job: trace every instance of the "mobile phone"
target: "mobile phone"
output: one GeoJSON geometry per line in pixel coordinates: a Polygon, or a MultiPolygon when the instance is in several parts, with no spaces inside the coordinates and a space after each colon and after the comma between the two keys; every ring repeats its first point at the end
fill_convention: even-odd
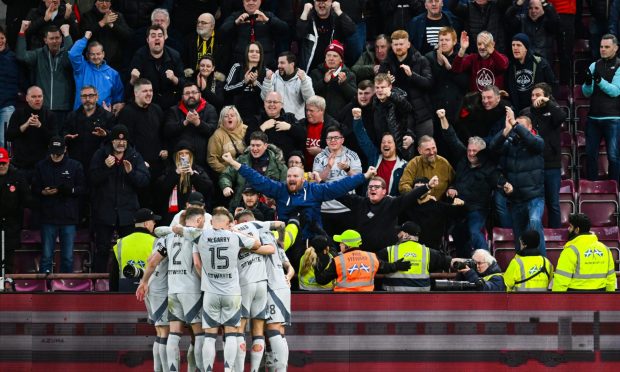
{"type": "Polygon", "coordinates": [[[255,66],[249,71],[252,73],[256,73],[257,71],[257,67],[255,66]]]}
{"type": "Polygon", "coordinates": [[[183,168],[185,168],[189,167],[189,159],[187,157],[183,156],[180,159],[182,169],[183,168]]]}

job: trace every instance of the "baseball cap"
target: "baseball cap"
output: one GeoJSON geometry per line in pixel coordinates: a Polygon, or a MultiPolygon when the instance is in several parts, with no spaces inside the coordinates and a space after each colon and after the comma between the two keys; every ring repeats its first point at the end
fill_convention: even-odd
{"type": "Polygon", "coordinates": [[[9,163],[10,161],[9,157],[8,152],[5,148],[1,147],[0,148],[0,163],[9,163]]]}
{"type": "Polygon", "coordinates": [[[246,194],[247,193],[251,194],[255,194],[259,193],[252,187],[248,186],[243,189],[242,194],[246,194]]]}
{"type": "Polygon", "coordinates": [[[334,235],[332,239],[336,242],[340,242],[350,247],[359,247],[362,242],[361,235],[357,231],[348,229],[344,231],[341,235],[334,235]]]}
{"type": "Polygon", "coordinates": [[[400,232],[401,231],[402,231],[412,236],[419,236],[421,230],[420,226],[415,223],[411,221],[406,221],[408,222],[405,222],[401,225],[396,227],[396,230],[400,232]]]}
{"type": "Polygon", "coordinates": [[[157,221],[162,220],[160,216],[155,214],[152,210],[146,208],[142,208],[137,211],[134,216],[134,222],[136,223],[140,223],[148,221],[157,221]]]}
{"type": "Polygon", "coordinates": [[[204,207],[205,204],[204,197],[200,192],[194,191],[189,196],[187,200],[187,203],[191,205],[199,205],[203,207],[204,207]]]}
{"type": "Polygon", "coordinates": [[[64,153],[66,147],[64,138],[59,136],[55,136],[51,138],[49,145],[49,149],[50,153],[56,155],[60,155],[64,153]]]}

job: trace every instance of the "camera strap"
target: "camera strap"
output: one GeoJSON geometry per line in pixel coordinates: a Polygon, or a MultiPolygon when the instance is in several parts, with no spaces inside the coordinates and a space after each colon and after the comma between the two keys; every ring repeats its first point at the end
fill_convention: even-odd
{"type": "Polygon", "coordinates": [[[546,268],[545,262],[545,258],[544,257],[540,257],[543,259],[543,263],[541,269],[534,274],[527,278],[519,281],[515,281],[515,285],[518,284],[520,284],[528,281],[534,278],[539,275],[539,274],[544,273],[547,275],[548,279],[550,278],[549,274],[546,268]]]}

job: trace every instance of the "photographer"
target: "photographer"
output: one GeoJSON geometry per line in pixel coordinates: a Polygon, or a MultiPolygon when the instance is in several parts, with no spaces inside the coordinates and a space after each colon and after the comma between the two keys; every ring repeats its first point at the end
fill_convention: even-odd
{"type": "Polygon", "coordinates": [[[501,270],[494,257],[487,250],[481,249],[477,249],[472,256],[471,260],[456,258],[452,259],[452,268],[459,270],[455,280],[465,280],[478,285],[478,290],[485,291],[493,291],[506,292],[506,287],[501,270]],[[475,270],[472,269],[475,264],[475,270]]]}
{"type": "Polygon", "coordinates": [[[155,226],[155,222],[161,220],[160,216],[154,214],[150,209],[142,208],[137,211],[134,216],[135,231],[131,234],[119,239],[113,249],[115,258],[112,262],[110,273],[110,291],[119,291],[119,279],[138,279],[142,278],[147,261],[152,251],[156,237],[153,234],[155,226]]]}

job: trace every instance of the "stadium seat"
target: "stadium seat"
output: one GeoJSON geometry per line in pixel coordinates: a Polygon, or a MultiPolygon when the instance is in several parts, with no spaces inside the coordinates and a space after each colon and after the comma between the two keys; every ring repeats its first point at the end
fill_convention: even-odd
{"type": "Polygon", "coordinates": [[[511,228],[504,228],[494,227],[492,231],[493,234],[492,239],[492,245],[493,249],[502,248],[511,248],[514,250],[515,246],[514,243],[514,239],[513,232],[511,228]]]}
{"type": "Polygon", "coordinates": [[[503,273],[506,270],[509,264],[515,255],[515,247],[510,248],[506,247],[507,248],[495,248],[493,255],[495,258],[503,273]]]}
{"type": "Polygon", "coordinates": [[[576,203],[577,197],[575,191],[574,184],[571,178],[566,180],[562,180],[559,193],[560,205],[561,223],[563,227],[568,227],[569,224],[568,219],[571,214],[577,212],[576,203]]]}
{"type": "Polygon", "coordinates": [[[109,280],[107,279],[96,279],[94,289],[97,292],[109,292],[109,280]]]}
{"type": "Polygon", "coordinates": [[[568,230],[565,228],[560,228],[554,229],[544,228],[544,236],[546,244],[546,249],[548,250],[554,248],[562,248],[568,239],[568,230]]]}
{"type": "Polygon", "coordinates": [[[35,247],[40,247],[41,243],[40,230],[31,230],[25,229],[21,230],[21,234],[20,239],[22,248],[32,249],[35,247]]]}
{"type": "Polygon", "coordinates": [[[562,179],[573,179],[573,171],[575,164],[574,162],[575,146],[572,135],[568,132],[561,132],[560,142],[561,146],[561,175],[562,179]]]}
{"type": "Polygon", "coordinates": [[[563,250],[563,248],[559,248],[555,247],[557,248],[547,248],[546,255],[546,256],[555,268],[557,267],[557,263],[561,254],[563,250]]]}
{"type": "MultiPolygon", "coordinates": [[[[74,249],[73,254],[73,273],[90,273],[91,257],[91,253],[89,250],[79,249],[74,249]]],[[[59,250],[54,251],[54,258],[55,272],[60,272],[61,264],[61,255],[59,250]]]]}
{"type": "Polygon", "coordinates": [[[13,267],[16,273],[26,274],[31,273],[39,273],[39,267],[41,252],[39,249],[35,250],[31,249],[21,249],[15,251],[13,257],[13,267]]]}
{"type": "Polygon", "coordinates": [[[580,213],[584,213],[589,216],[594,227],[618,226],[618,191],[616,182],[612,180],[602,181],[595,181],[579,180],[579,196],[578,209],[580,213]]]}
{"type": "Polygon", "coordinates": [[[14,279],[15,287],[16,292],[44,292],[48,291],[47,284],[47,280],[43,279],[14,279]]]}
{"type": "Polygon", "coordinates": [[[65,291],[70,292],[89,292],[93,290],[93,284],[91,279],[53,279],[50,283],[50,290],[53,292],[65,291]]]}

